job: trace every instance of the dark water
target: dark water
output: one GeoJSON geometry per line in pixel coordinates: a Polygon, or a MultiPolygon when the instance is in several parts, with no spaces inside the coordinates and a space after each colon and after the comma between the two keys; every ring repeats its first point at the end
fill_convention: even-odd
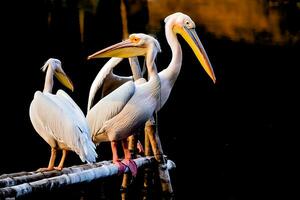
{"type": "MultiPolygon", "coordinates": [[[[209,9],[209,3],[197,20],[197,32],[207,52],[216,73],[217,81],[215,86],[204,72],[189,48],[180,38],[183,50],[183,66],[168,102],[159,114],[159,130],[165,154],[176,163],[177,168],[170,174],[177,199],[259,199],[281,194],[275,186],[268,190],[266,186],[276,185],[279,155],[286,150],[284,133],[274,133],[274,117],[282,110],[288,110],[291,105],[278,103],[278,96],[288,97],[289,90],[295,86],[294,71],[299,64],[299,26],[300,14],[299,1],[264,1],[263,16],[258,13],[254,21],[258,26],[251,26],[252,21],[245,21],[246,25],[240,22],[250,17],[237,16],[231,20],[225,17],[223,21],[229,25],[218,26],[221,18],[209,9]],[[275,72],[279,72],[280,76],[275,76],[275,72]],[[240,27],[232,26],[241,23],[240,27]],[[208,22],[200,23],[201,19],[208,22]]],[[[50,56],[61,59],[65,70],[74,82],[75,90],[71,95],[81,108],[85,111],[89,87],[93,79],[105,60],[87,61],[86,57],[91,53],[121,40],[122,34],[119,1],[100,1],[95,15],[87,13],[85,20],[84,41],[80,42],[79,16],[76,1],[36,1],[29,4],[17,1],[5,6],[10,12],[2,17],[3,40],[1,60],[2,126],[0,145],[1,159],[0,174],[26,170],[31,171],[48,164],[50,148],[35,132],[30,123],[28,111],[34,92],[43,88],[44,75],[39,69],[50,56]]],[[[159,71],[168,65],[171,58],[169,48],[165,40],[162,19],[171,12],[184,11],[194,17],[198,15],[193,12],[203,1],[194,1],[195,9],[191,6],[175,7],[169,6],[166,11],[156,12],[149,10],[147,6],[139,7],[142,11],[130,10],[133,14],[129,18],[130,32],[148,32],[154,34],[160,42],[163,51],[157,58],[159,71]],[[163,16],[157,24],[149,19],[149,14],[157,13],[154,17],[163,16]]],[[[104,187],[108,199],[115,199],[119,194],[119,187],[107,180],[104,187]]],[[[76,186],[65,190],[64,194],[46,194],[54,199],[56,195],[71,195],[72,199],[79,199],[77,192],[83,191],[76,186]]],[[[104,145],[98,151],[101,159],[110,159],[109,145],[104,145]]],[[[79,164],[80,160],[77,155],[70,153],[65,165],[79,164]]],[[[120,67],[115,73],[129,74],[129,69],[120,67]]],[[[258,6],[251,4],[249,12],[258,6]]],[[[213,9],[223,10],[221,4],[213,9]]],[[[229,8],[228,15],[233,12],[229,8]]]]}

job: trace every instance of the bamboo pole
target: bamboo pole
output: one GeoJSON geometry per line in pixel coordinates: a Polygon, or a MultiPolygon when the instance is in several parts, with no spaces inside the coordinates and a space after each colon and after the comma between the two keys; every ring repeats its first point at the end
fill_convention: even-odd
{"type": "Polygon", "coordinates": [[[148,121],[146,124],[145,129],[145,133],[149,138],[149,139],[152,149],[154,156],[158,164],[158,168],[159,176],[163,193],[167,195],[173,195],[173,189],[171,183],[169,172],[167,169],[167,161],[164,156],[162,147],[157,131],[155,131],[155,126],[152,122],[148,121]]]}
{"type": "MultiPolygon", "coordinates": [[[[118,172],[118,167],[110,162],[108,162],[98,167],[94,165],[94,168],[88,169],[83,169],[76,172],[61,175],[49,178],[45,178],[40,180],[24,183],[16,185],[10,187],[0,188],[0,199],[9,198],[15,198],[22,197],[31,193],[36,192],[49,191],[71,185],[79,183],[85,183],[104,178],[118,175],[119,171],[118,172]]],[[[141,157],[134,160],[138,168],[146,166],[157,161],[152,157],[141,157]]],[[[125,174],[129,172],[128,167],[125,171],[125,174]]]]}
{"type": "Polygon", "coordinates": [[[128,23],[127,18],[126,5],[124,1],[126,0],[121,0],[120,5],[121,15],[122,25],[123,39],[127,39],[129,35],[128,30],[128,23]]]}
{"type": "Polygon", "coordinates": [[[65,174],[69,174],[74,173],[85,170],[90,169],[97,167],[99,167],[105,164],[109,164],[112,162],[108,161],[102,161],[92,164],[88,164],[78,165],[66,168],[62,168],[64,169],[60,171],[58,170],[54,170],[42,172],[35,171],[29,172],[21,172],[9,174],[5,174],[0,176],[0,188],[12,186],[28,182],[36,181],[41,179],[53,177],[65,174]]]}
{"type": "MultiPolygon", "coordinates": [[[[144,152],[145,156],[151,156],[153,155],[150,142],[148,135],[149,134],[145,134],[144,137],[144,152]]],[[[146,124],[145,128],[147,126],[146,124]]]]}
{"type": "MultiPolygon", "coordinates": [[[[128,199],[128,188],[131,182],[132,178],[132,177],[129,173],[125,173],[123,176],[123,178],[120,190],[121,192],[121,196],[122,200],[128,199]]],[[[132,159],[136,158],[136,137],[134,135],[130,135],[132,136],[128,137],[128,148],[131,154],[132,159]]]]}
{"type": "MultiPolygon", "coordinates": [[[[144,175],[143,192],[143,200],[149,199],[149,190],[151,189],[153,177],[153,169],[152,171],[151,167],[146,167],[144,170],[144,175]]],[[[143,131],[145,132],[144,139],[144,144],[145,156],[152,156],[153,154],[151,148],[150,140],[149,139],[148,134],[146,134],[146,130],[143,131]]],[[[151,121],[147,121],[145,128],[147,126],[147,122],[148,123],[151,121]]]]}
{"type": "Polygon", "coordinates": [[[4,174],[0,175],[0,180],[3,179],[7,178],[8,177],[14,177],[26,175],[30,175],[35,173],[35,171],[31,172],[21,171],[22,172],[17,172],[8,174],[4,174]]]}

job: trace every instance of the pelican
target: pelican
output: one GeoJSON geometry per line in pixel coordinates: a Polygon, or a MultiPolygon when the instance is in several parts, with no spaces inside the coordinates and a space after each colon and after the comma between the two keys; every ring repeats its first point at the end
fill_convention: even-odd
{"type": "MultiPolygon", "coordinates": [[[[134,80],[138,84],[146,82],[146,80],[145,79],[141,79],[142,77],[142,73],[143,73],[140,68],[139,62],[137,57],[134,57],[128,58],[130,66],[132,72],[132,76],[120,76],[113,73],[113,68],[117,66],[123,59],[123,58],[112,57],[104,66],[103,66],[95,78],[90,88],[88,100],[87,113],[89,112],[93,104],[94,98],[99,88],[103,85],[102,94],[102,98],[104,97],[126,82],[134,80]]],[[[137,144],[137,148],[140,153],[144,151],[142,145],[138,139],[137,144]]]]}
{"type": "Polygon", "coordinates": [[[77,105],[67,93],[62,90],[58,90],[56,94],[52,94],[53,84],[53,76],[55,75],[62,84],[73,91],[73,84],[61,67],[61,62],[57,59],[50,58],[41,69],[45,72],[47,69],[43,92],[39,91],[35,92],[34,97],[30,105],[29,113],[32,124],[37,133],[51,146],[51,157],[47,168],[40,168],[39,171],[44,171],[56,169],[60,171],[63,167],[67,152],[70,150],[76,152],[83,162],[95,162],[97,155],[95,148],[96,148],[90,137],[90,131],[85,116],[77,105]],[[62,149],[62,156],[58,166],[54,167],[57,149],[62,149]]]}
{"type": "MultiPolygon", "coordinates": [[[[215,84],[216,78],[214,72],[208,57],[204,48],[195,30],[195,24],[189,16],[179,12],[170,15],[165,18],[165,32],[167,40],[172,52],[172,58],[170,63],[167,68],[162,71],[158,74],[161,85],[160,92],[160,96],[157,103],[156,111],[159,111],[164,105],[167,101],[170,95],[171,91],[178,76],[180,72],[182,64],[182,49],[177,37],[177,34],[181,35],[185,41],[189,44],[200,63],[206,72],[215,84]]],[[[138,52],[144,46],[136,46],[131,49],[123,47],[123,50],[121,45],[115,45],[115,53],[107,53],[104,49],[89,56],[88,59],[104,57],[119,57],[118,52],[128,50],[127,56],[135,51],[138,52]],[[117,50],[117,47],[122,48],[117,50]]],[[[98,135],[99,138],[102,135],[98,135]]],[[[162,154],[162,152],[159,153],[162,154]]]]}
{"type": "Polygon", "coordinates": [[[157,111],[161,109],[169,98],[171,91],[178,76],[180,72],[182,64],[182,49],[177,37],[177,34],[181,35],[185,41],[189,44],[197,58],[206,72],[215,84],[216,79],[215,74],[205,50],[195,30],[195,24],[191,18],[187,15],[179,12],[177,12],[166,17],[164,21],[165,23],[165,35],[172,52],[172,58],[167,68],[163,70],[159,73],[159,77],[161,82],[161,102],[158,104],[157,111]]]}
{"type": "MultiPolygon", "coordinates": [[[[191,18],[187,15],[180,12],[177,12],[166,17],[164,21],[165,23],[165,33],[167,41],[171,49],[172,53],[172,58],[170,63],[167,68],[159,72],[159,76],[161,84],[161,94],[160,101],[156,110],[159,111],[164,105],[167,101],[170,95],[172,89],[176,81],[181,69],[182,63],[182,49],[177,37],[179,33],[190,46],[194,52],[197,58],[200,62],[202,66],[214,83],[216,82],[216,78],[212,67],[210,61],[202,44],[195,30],[195,24],[191,18]]],[[[89,57],[89,59],[93,58],[97,58],[97,52],[89,57]]]]}
{"type": "Polygon", "coordinates": [[[90,126],[93,140],[97,144],[106,141],[111,141],[111,145],[113,156],[113,162],[119,165],[116,147],[117,141],[121,140],[124,152],[124,163],[129,166],[134,176],[136,175],[136,166],[131,160],[131,155],[127,147],[127,137],[138,132],[148,119],[152,117],[154,111],[157,105],[160,88],[160,82],[154,60],[158,52],[160,52],[160,46],[157,40],[150,36],[143,34],[132,34],[128,39],[124,41],[107,48],[102,51],[96,53],[98,57],[117,57],[126,58],[136,56],[146,56],[146,66],[148,71],[149,79],[148,81],[141,79],[137,81],[128,81],[112,92],[100,100],[87,114],[87,119],[90,126]]]}

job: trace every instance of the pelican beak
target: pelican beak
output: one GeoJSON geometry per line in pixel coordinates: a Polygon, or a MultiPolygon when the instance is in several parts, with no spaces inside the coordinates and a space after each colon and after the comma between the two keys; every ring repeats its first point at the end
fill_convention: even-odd
{"type": "Polygon", "coordinates": [[[88,55],[88,60],[90,59],[97,58],[114,57],[125,58],[129,58],[135,56],[140,56],[145,55],[146,50],[145,46],[137,46],[137,44],[133,41],[129,39],[126,40],[121,42],[106,48],[95,53],[89,56],[88,55]]]}
{"type": "Polygon", "coordinates": [[[55,73],[54,73],[56,77],[62,84],[68,88],[73,92],[74,91],[74,87],[72,82],[70,78],[62,71],[55,71],[55,73]]]}
{"type": "Polygon", "coordinates": [[[195,30],[195,29],[188,28],[184,26],[184,28],[174,27],[176,29],[175,31],[181,35],[186,41],[192,49],[196,56],[200,62],[202,66],[206,72],[213,81],[215,84],[216,80],[215,74],[205,50],[195,30]]]}

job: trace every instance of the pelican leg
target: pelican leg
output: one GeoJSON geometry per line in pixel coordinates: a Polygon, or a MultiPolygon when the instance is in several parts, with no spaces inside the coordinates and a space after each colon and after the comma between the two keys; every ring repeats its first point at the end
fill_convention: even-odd
{"type": "Polygon", "coordinates": [[[112,159],[114,164],[117,165],[119,172],[119,174],[123,174],[125,171],[126,167],[123,163],[119,161],[119,158],[117,152],[117,142],[115,141],[111,141],[112,157],[113,157],[112,159]]]}
{"type": "Polygon", "coordinates": [[[124,153],[124,159],[121,161],[127,166],[128,166],[131,172],[134,177],[137,175],[137,166],[135,162],[131,159],[131,153],[129,149],[128,148],[128,143],[127,139],[123,139],[125,140],[122,140],[122,145],[124,153]]]}
{"type": "Polygon", "coordinates": [[[56,156],[56,150],[55,148],[51,148],[51,154],[48,166],[47,168],[40,168],[36,171],[42,172],[45,171],[49,171],[54,169],[54,167],[56,156]]]}
{"type": "Polygon", "coordinates": [[[67,154],[67,150],[63,149],[62,151],[62,155],[59,165],[56,167],[53,168],[57,170],[62,170],[63,168],[65,159],[67,154]]]}
{"type": "Polygon", "coordinates": [[[117,142],[115,141],[111,141],[112,156],[113,157],[112,161],[113,159],[113,163],[115,163],[119,161],[118,155],[117,152],[117,142]]]}

